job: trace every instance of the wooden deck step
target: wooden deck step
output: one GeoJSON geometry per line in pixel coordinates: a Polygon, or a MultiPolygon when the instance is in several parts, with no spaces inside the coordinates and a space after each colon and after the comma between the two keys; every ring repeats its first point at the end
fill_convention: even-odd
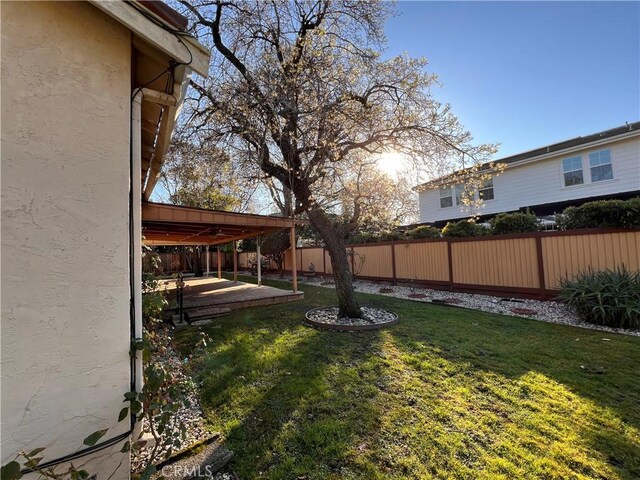
{"type": "MultiPolygon", "coordinates": [[[[189,321],[192,323],[206,319],[209,319],[229,314],[232,310],[230,308],[222,306],[203,306],[205,307],[193,308],[184,311],[189,315],[189,321]]],[[[173,315],[173,320],[176,325],[187,325],[187,322],[180,322],[179,316],[177,313],[173,315]]]]}
{"type": "Polygon", "coordinates": [[[231,312],[230,308],[222,306],[207,306],[209,307],[194,308],[187,310],[187,311],[191,320],[200,319],[214,317],[227,314],[231,312]]]}

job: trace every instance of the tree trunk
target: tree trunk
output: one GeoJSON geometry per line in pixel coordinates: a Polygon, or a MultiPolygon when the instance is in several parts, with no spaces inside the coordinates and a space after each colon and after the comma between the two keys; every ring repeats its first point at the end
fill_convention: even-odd
{"type": "Polygon", "coordinates": [[[193,248],[194,256],[194,273],[195,277],[200,277],[203,275],[203,271],[201,257],[201,250],[200,246],[197,246],[193,248]]]}
{"type": "Polygon", "coordinates": [[[279,274],[279,278],[284,278],[284,271],[283,267],[284,261],[284,254],[280,254],[275,256],[275,261],[279,274]]]}
{"type": "Polygon", "coordinates": [[[338,299],[339,307],[339,316],[343,317],[358,318],[362,318],[362,311],[356,299],[351,273],[349,267],[349,262],[343,237],[337,232],[332,223],[323,210],[319,209],[309,209],[307,213],[311,224],[324,241],[330,256],[338,299]]]}

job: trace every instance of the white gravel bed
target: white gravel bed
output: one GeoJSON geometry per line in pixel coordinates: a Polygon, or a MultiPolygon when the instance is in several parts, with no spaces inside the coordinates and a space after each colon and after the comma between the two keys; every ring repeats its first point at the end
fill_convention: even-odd
{"type": "Polygon", "coordinates": [[[396,315],[383,309],[368,307],[361,307],[365,318],[360,318],[338,317],[339,310],[338,307],[327,307],[325,308],[317,308],[307,313],[308,318],[316,322],[327,324],[337,325],[356,326],[388,323],[394,321],[397,317],[396,315]]]}
{"type": "MultiPolygon", "coordinates": [[[[488,312],[525,318],[552,323],[568,325],[581,328],[635,336],[640,336],[640,331],[614,328],[590,324],[582,321],[574,311],[560,302],[528,299],[510,299],[510,301],[503,301],[504,297],[436,290],[421,287],[393,286],[388,283],[377,283],[366,281],[358,280],[353,283],[357,292],[376,294],[422,302],[430,303],[434,300],[451,300],[456,306],[488,312]],[[512,312],[514,308],[532,310],[536,312],[518,313],[512,312]],[[425,298],[411,298],[410,295],[418,295],[423,294],[425,298]]],[[[321,277],[311,278],[300,278],[298,282],[328,288],[336,288],[331,282],[323,281],[321,277]]],[[[279,279],[275,275],[273,279],[279,279]]]]}

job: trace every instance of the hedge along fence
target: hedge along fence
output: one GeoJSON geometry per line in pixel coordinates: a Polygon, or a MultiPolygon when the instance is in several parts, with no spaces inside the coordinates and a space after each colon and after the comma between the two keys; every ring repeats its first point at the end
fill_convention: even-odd
{"type": "MultiPolygon", "coordinates": [[[[623,266],[632,271],[640,270],[640,229],[599,229],[549,232],[465,238],[410,240],[371,244],[348,245],[347,250],[351,259],[350,270],[356,278],[420,284],[436,288],[470,292],[531,297],[552,297],[558,293],[561,278],[570,278],[582,271],[612,269],[623,266]]],[[[330,259],[327,250],[320,247],[303,247],[296,250],[298,269],[304,273],[309,271],[309,266],[313,263],[317,274],[332,274],[330,259]]],[[[285,257],[285,271],[291,267],[290,250],[285,257]]],[[[243,253],[239,255],[256,255],[243,253]]]]}

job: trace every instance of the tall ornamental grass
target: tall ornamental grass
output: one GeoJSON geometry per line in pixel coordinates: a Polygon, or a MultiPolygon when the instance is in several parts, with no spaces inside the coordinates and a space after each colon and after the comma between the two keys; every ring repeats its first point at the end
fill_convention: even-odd
{"type": "Polygon", "coordinates": [[[585,322],[617,328],[634,329],[640,329],[640,271],[630,272],[625,267],[614,270],[609,270],[590,272],[584,272],[571,279],[562,279],[560,298],[575,309],[585,322]]]}

